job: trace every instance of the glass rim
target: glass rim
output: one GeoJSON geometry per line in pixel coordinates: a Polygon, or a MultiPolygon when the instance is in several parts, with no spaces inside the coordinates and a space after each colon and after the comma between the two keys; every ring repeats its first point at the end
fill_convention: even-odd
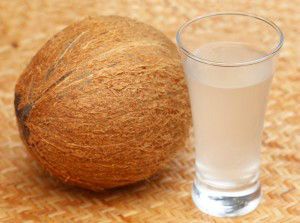
{"type": "Polygon", "coordinates": [[[281,48],[283,44],[284,40],[284,36],[280,28],[273,22],[263,17],[253,14],[238,12],[219,12],[217,13],[211,13],[203,16],[199,16],[192,19],[186,22],[182,25],[181,25],[176,34],[176,41],[178,46],[186,56],[199,62],[211,65],[217,66],[228,67],[232,67],[245,66],[254,64],[259,63],[268,59],[274,56],[281,48]],[[181,40],[181,35],[184,30],[191,24],[197,21],[207,18],[219,16],[224,16],[228,15],[239,16],[249,17],[254,19],[259,20],[271,26],[276,32],[279,37],[279,40],[276,45],[271,51],[272,52],[268,52],[263,56],[257,59],[247,61],[243,62],[232,63],[220,62],[214,61],[199,57],[194,54],[188,50],[186,48],[183,44],[181,40]]]}

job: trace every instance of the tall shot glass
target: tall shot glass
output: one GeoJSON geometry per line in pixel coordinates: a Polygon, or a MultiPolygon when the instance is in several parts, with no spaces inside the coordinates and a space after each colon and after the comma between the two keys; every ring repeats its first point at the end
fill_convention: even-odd
{"type": "Polygon", "coordinates": [[[213,216],[226,217],[244,215],[254,210],[259,204],[261,197],[259,178],[259,173],[261,138],[268,93],[274,71],[276,57],[283,43],[284,38],[282,32],[273,22],[258,16],[240,13],[217,13],[196,18],[187,22],[178,30],[176,38],[178,47],[181,53],[184,70],[188,86],[192,112],[194,136],[194,144],[196,151],[196,177],[193,185],[192,198],[197,207],[204,212],[213,216]]]}

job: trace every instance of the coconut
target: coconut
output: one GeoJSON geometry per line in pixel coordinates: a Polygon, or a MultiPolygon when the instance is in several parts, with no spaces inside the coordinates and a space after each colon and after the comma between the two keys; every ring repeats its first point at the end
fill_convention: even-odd
{"type": "Polygon", "coordinates": [[[20,135],[28,151],[46,171],[66,183],[90,189],[95,191],[133,183],[148,178],[162,168],[178,149],[182,148],[187,137],[190,124],[190,115],[187,92],[180,60],[175,46],[167,37],[153,27],[125,17],[111,16],[105,16],[96,18],[88,18],[69,26],[57,34],[46,43],[33,58],[18,80],[15,90],[15,109],[20,135]]]}

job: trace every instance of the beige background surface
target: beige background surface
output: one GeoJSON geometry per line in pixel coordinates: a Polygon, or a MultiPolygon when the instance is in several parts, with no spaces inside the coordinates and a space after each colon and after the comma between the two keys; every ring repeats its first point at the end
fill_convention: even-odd
{"type": "Polygon", "coordinates": [[[300,154],[300,48],[300,0],[284,1],[199,1],[193,0],[119,1],[115,0],[103,1],[13,0],[0,0],[0,222],[176,222],[300,222],[300,187],[300,154]],[[188,19],[214,11],[239,11],[255,13],[275,21],[282,29],[287,38],[280,56],[278,68],[272,87],[268,107],[263,140],[261,178],[264,196],[262,203],[256,211],[242,218],[228,219],[214,218],[201,213],[194,207],[190,195],[191,185],[194,173],[193,164],[193,150],[191,146],[179,152],[175,159],[160,174],[149,181],[125,188],[113,190],[103,193],[95,193],[62,185],[45,174],[27,154],[20,140],[16,126],[13,107],[13,95],[16,79],[36,52],[52,35],[71,23],[89,15],[108,15],[112,14],[128,16],[150,24],[161,30],[174,41],[177,28],[188,19]]]}

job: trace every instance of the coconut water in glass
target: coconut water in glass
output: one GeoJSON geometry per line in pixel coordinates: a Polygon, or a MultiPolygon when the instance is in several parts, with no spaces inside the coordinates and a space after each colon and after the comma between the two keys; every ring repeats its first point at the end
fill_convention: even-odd
{"type": "Polygon", "coordinates": [[[196,175],[193,187],[192,196],[195,204],[204,212],[215,216],[224,217],[243,215],[249,213],[257,207],[261,198],[259,175],[261,139],[268,94],[275,67],[275,57],[283,42],[283,36],[280,30],[274,23],[257,16],[238,13],[218,13],[194,19],[183,25],[177,33],[177,43],[181,52],[183,65],[189,92],[193,119],[194,145],[196,152],[196,175]]]}

